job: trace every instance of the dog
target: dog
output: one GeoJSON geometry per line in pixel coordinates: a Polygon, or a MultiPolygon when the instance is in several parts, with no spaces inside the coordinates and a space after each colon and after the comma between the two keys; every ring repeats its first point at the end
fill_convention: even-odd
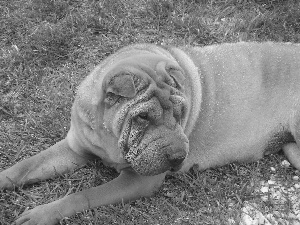
{"type": "Polygon", "coordinates": [[[178,47],[158,46],[150,44],[138,44],[125,47],[103,60],[80,85],[71,112],[71,125],[66,137],[45,151],[22,161],[0,173],[0,188],[5,189],[50,178],[56,175],[65,173],[85,164],[91,159],[98,157],[106,164],[117,169],[121,173],[117,178],[103,185],[71,194],[51,203],[38,206],[25,212],[17,218],[15,223],[27,225],[54,224],[63,218],[93,207],[133,200],[145,196],[151,196],[161,185],[167,172],[186,171],[195,165],[201,170],[234,162],[246,162],[255,161],[267,154],[274,153],[282,149],[290,162],[296,169],[300,169],[300,74],[300,45],[287,43],[253,43],[241,42],[214,45],[203,47],[178,47]]]}

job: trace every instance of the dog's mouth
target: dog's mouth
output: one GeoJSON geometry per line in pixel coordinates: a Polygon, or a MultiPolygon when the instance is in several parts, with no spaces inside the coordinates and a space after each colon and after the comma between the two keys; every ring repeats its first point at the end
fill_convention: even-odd
{"type": "Polygon", "coordinates": [[[146,176],[151,176],[163,173],[169,170],[170,171],[175,172],[179,170],[188,152],[188,140],[186,136],[182,133],[182,128],[178,125],[174,131],[170,131],[164,127],[160,127],[156,129],[151,132],[147,132],[140,141],[138,145],[133,145],[131,146],[127,144],[123,146],[123,156],[124,158],[138,174],[146,176]]]}

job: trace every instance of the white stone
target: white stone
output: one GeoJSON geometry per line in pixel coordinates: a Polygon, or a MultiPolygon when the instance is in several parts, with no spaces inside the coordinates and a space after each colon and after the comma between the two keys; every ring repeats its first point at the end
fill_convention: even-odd
{"type": "Polygon", "coordinates": [[[261,192],[266,193],[269,191],[269,188],[266,186],[262,187],[261,187],[260,191],[261,189],[261,192]]]}
{"type": "Polygon", "coordinates": [[[273,180],[268,180],[268,184],[270,185],[274,185],[276,182],[273,180]]]}
{"type": "Polygon", "coordinates": [[[293,186],[297,189],[299,189],[300,188],[300,184],[298,183],[297,183],[293,186]]]}
{"type": "Polygon", "coordinates": [[[281,163],[282,166],[286,167],[286,168],[290,166],[290,164],[287,160],[283,160],[281,163]]]}

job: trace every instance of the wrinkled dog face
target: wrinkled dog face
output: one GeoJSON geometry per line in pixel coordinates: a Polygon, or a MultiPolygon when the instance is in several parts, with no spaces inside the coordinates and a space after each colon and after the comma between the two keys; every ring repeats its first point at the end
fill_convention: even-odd
{"type": "Polygon", "coordinates": [[[182,84],[184,80],[183,72],[177,63],[163,57],[149,53],[142,55],[138,55],[127,58],[119,62],[107,73],[103,87],[106,93],[105,98],[104,124],[112,130],[114,134],[118,139],[118,145],[122,156],[132,167],[137,172],[142,175],[154,175],[159,174],[168,170],[175,171],[179,169],[188,152],[188,140],[183,130],[183,125],[186,121],[188,108],[183,91],[182,84]]]}

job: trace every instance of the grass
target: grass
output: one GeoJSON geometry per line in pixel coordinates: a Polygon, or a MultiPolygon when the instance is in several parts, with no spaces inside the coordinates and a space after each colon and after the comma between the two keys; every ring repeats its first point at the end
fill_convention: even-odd
{"type": "MultiPolygon", "coordinates": [[[[70,108],[75,94],[76,87],[96,64],[104,58],[118,49],[132,43],[147,42],[159,44],[186,45],[202,46],[215,43],[243,41],[279,41],[300,42],[300,3],[295,0],[183,0],[137,0],[83,0],[79,1],[59,0],[1,0],[0,5],[0,168],[4,169],[27,157],[31,156],[53,144],[64,137],[69,127],[70,108]]],[[[284,155],[272,155],[252,164],[232,164],[224,167],[201,172],[194,170],[187,174],[169,175],[158,193],[153,198],[143,198],[129,204],[112,205],[89,210],[63,220],[61,224],[238,224],[241,220],[241,210],[245,201],[256,202],[263,213],[280,211],[289,216],[292,207],[287,203],[278,205],[273,199],[262,201],[257,191],[262,181],[267,181],[273,174],[269,167],[275,167],[278,179],[288,187],[296,183],[292,179],[296,172],[291,168],[282,167],[280,162],[284,159],[284,155]]],[[[97,160],[82,169],[63,176],[12,191],[0,191],[0,224],[6,225],[12,223],[15,217],[27,208],[50,202],[67,194],[104,183],[118,175],[114,170],[105,167],[97,160]]]]}

